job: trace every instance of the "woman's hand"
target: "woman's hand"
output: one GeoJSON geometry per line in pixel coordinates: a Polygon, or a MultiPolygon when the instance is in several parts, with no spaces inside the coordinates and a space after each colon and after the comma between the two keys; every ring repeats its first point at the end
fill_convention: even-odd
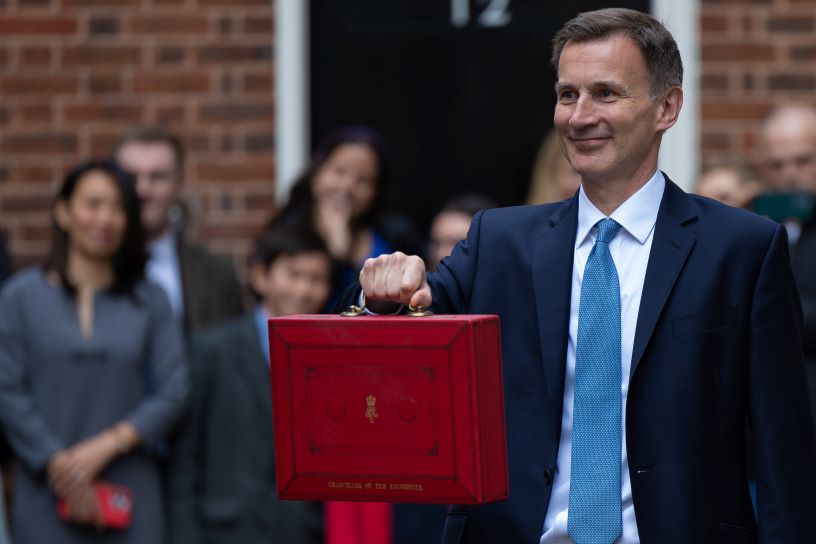
{"type": "Polygon", "coordinates": [[[348,261],[352,246],[353,238],[351,227],[351,217],[352,213],[351,202],[347,194],[342,192],[334,192],[322,196],[316,201],[315,212],[315,227],[318,233],[323,239],[333,257],[342,261],[348,261]]]}
{"type": "Polygon", "coordinates": [[[92,524],[98,526],[102,526],[103,522],[102,515],[94,488],[90,486],[81,487],[63,498],[67,503],[69,515],[68,518],[71,522],[82,524],[92,524]]]}
{"type": "Polygon", "coordinates": [[[70,448],[60,451],[53,455],[48,464],[47,470],[50,484],[58,496],[67,497],[75,494],[84,488],[90,486],[100,472],[118,453],[116,438],[110,432],[106,431],[76,444],[70,448]]]}

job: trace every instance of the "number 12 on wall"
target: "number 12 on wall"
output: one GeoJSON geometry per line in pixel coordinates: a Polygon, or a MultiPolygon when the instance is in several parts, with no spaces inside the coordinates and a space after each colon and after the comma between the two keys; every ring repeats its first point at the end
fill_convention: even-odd
{"type": "MultiPolygon", "coordinates": [[[[476,4],[484,6],[476,20],[477,24],[482,27],[499,27],[506,26],[510,21],[512,16],[509,10],[511,0],[475,0],[476,4]]],[[[456,27],[464,27],[471,23],[471,4],[474,0],[450,0],[450,16],[451,24],[456,27]]]]}

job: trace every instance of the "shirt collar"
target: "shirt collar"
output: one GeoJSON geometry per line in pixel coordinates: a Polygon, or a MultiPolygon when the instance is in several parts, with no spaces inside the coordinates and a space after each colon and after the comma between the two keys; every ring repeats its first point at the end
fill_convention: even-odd
{"type": "Polygon", "coordinates": [[[268,320],[271,316],[266,310],[263,305],[259,303],[256,306],[254,312],[254,317],[260,345],[262,352],[265,356],[265,360],[269,365],[269,354],[268,331],[268,320]]]}
{"type": "Polygon", "coordinates": [[[175,234],[172,229],[167,229],[165,233],[148,244],[148,249],[151,256],[162,255],[162,256],[169,255],[175,255],[176,247],[175,234]]]}
{"type": "MultiPolygon", "coordinates": [[[[609,216],[620,224],[622,228],[641,244],[645,243],[654,227],[665,187],[665,179],[661,171],[657,170],[647,183],[625,201],[609,216]]],[[[606,217],[601,211],[596,208],[586,195],[582,185],[579,192],[578,224],[575,249],[579,248],[586,240],[596,223],[606,217]]]]}

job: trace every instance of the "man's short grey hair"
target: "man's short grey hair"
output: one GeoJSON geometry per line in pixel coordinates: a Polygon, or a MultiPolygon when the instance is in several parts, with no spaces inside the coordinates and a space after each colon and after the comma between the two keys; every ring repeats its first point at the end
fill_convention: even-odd
{"type": "Polygon", "coordinates": [[[553,40],[553,53],[551,61],[557,72],[561,52],[568,42],[586,42],[602,40],[614,36],[625,36],[633,40],[641,51],[651,77],[650,93],[653,100],[665,94],[673,87],[681,87],[683,76],[682,60],[676,43],[672,35],[662,23],[650,15],[639,11],[623,8],[609,8],[582,13],[566,23],[556,34],[553,40]]]}

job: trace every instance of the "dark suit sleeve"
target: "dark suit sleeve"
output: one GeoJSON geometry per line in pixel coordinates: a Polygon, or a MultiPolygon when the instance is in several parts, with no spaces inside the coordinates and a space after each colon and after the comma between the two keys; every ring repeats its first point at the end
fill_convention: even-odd
{"type": "Polygon", "coordinates": [[[801,329],[802,315],[798,296],[790,269],[785,231],[778,225],[766,254],[756,283],[750,317],[749,374],[750,413],[754,447],[758,510],[759,541],[766,543],[788,542],[795,543],[813,542],[816,532],[811,519],[816,506],[816,449],[803,365],[801,329]]]}
{"type": "Polygon", "coordinates": [[[191,374],[192,392],[189,404],[181,423],[171,456],[170,477],[170,511],[171,543],[176,544],[194,544],[202,541],[196,513],[197,494],[201,484],[200,474],[204,465],[203,454],[206,442],[206,427],[208,419],[208,402],[212,380],[212,350],[208,350],[201,333],[193,337],[191,352],[191,374]]]}

